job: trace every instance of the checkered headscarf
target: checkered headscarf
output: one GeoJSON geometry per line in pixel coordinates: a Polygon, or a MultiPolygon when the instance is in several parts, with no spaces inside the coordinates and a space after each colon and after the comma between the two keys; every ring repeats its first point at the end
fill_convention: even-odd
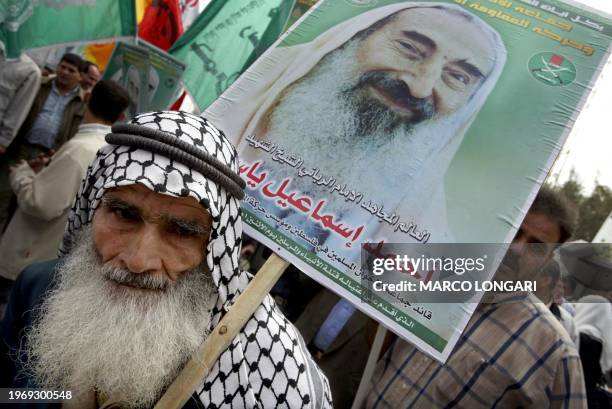
{"type": "MultiPolygon", "coordinates": [[[[242,196],[243,183],[238,176],[238,160],[236,150],[224,135],[204,118],[181,112],[155,112],[138,115],[127,125],[113,126],[113,134],[107,135],[107,142],[114,143],[101,148],[90,166],[69,216],[68,225],[60,250],[60,256],[70,252],[79,229],[91,222],[106,190],[116,187],[139,183],[159,193],[177,197],[192,196],[208,210],[212,218],[212,230],[207,249],[206,262],[218,291],[218,299],[212,312],[211,329],[218,323],[250,281],[250,275],[240,270],[238,264],[242,230],[239,200],[242,196]]],[[[277,308],[273,300],[268,295],[251,318],[220,357],[197,392],[204,406],[212,408],[223,407],[233,408],[268,407],[314,408],[331,407],[331,397],[327,381],[308,353],[298,332],[277,308]]]]}

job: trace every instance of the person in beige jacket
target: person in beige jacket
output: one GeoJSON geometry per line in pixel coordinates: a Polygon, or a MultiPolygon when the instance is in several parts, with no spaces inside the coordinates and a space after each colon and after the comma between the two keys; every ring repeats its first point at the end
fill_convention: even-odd
{"type": "Polygon", "coordinates": [[[50,259],[55,257],[65,229],[68,212],[88,167],[99,148],[105,144],[104,136],[111,132],[110,127],[113,123],[121,119],[129,103],[129,96],[125,90],[112,81],[100,81],[94,88],[88,98],[86,112],[76,135],[66,143],[51,157],[41,157],[29,162],[23,161],[11,168],[10,185],[17,198],[18,208],[0,240],[0,276],[14,280],[22,269],[34,262],[50,259]]]}
{"type": "Polygon", "coordinates": [[[33,60],[23,53],[21,56],[15,59],[8,59],[4,56],[0,54],[0,157],[6,153],[6,149],[11,143],[25,119],[31,107],[40,86],[41,78],[41,74],[40,70],[33,60]]]}

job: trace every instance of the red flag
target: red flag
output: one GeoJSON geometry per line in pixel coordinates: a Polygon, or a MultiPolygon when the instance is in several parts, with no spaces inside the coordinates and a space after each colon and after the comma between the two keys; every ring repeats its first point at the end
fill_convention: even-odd
{"type": "Polygon", "coordinates": [[[179,0],[154,0],[152,4],[146,8],[143,18],[139,26],[138,36],[159,48],[167,51],[183,32],[182,22],[179,4],[179,0]]]}
{"type": "Polygon", "coordinates": [[[186,96],[186,93],[187,92],[183,91],[179,98],[174,102],[170,108],[171,111],[179,111],[182,104],[186,96]]]}

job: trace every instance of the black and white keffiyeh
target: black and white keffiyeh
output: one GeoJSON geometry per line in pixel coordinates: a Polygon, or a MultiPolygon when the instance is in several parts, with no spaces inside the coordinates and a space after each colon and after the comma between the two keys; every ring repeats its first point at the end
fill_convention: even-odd
{"type": "MultiPolygon", "coordinates": [[[[141,133],[154,141],[144,149],[141,137],[139,148],[134,144],[109,144],[101,148],[90,166],[69,216],[68,226],[60,250],[60,256],[70,252],[76,235],[82,227],[90,223],[106,190],[116,187],[139,183],[159,193],[177,197],[191,196],[198,200],[210,213],[212,218],[212,230],[207,249],[206,262],[218,291],[218,299],[212,312],[211,329],[218,323],[250,281],[250,274],[240,271],[238,263],[242,230],[239,197],[238,158],[234,147],[225,136],[204,118],[181,112],[155,112],[138,115],[128,124],[113,128],[114,133],[146,127],[141,133]],[[164,151],[156,148],[160,143],[173,154],[162,155],[164,151]],[[207,161],[198,161],[196,157],[204,157],[207,161]],[[203,163],[202,169],[195,165],[203,163]]],[[[277,308],[271,297],[267,296],[251,318],[220,357],[197,391],[201,401],[208,408],[331,408],[331,396],[327,380],[311,358],[298,332],[277,308]]],[[[113,141],[112,134],[107,137],[107,141],[113,141]]]]}

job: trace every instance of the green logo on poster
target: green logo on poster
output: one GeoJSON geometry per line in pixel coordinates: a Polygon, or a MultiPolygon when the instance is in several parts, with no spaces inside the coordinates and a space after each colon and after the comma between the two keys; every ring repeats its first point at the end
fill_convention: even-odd
{"type": "Polygon", "coordinates": [[[552,86],[563,86],[571,84],[576,79],[576,69],[573,63],[561,55],[550,52],[542,52],[531,57],[528,64],[528,68],[533,77],[544,84],[552,86]]]}

